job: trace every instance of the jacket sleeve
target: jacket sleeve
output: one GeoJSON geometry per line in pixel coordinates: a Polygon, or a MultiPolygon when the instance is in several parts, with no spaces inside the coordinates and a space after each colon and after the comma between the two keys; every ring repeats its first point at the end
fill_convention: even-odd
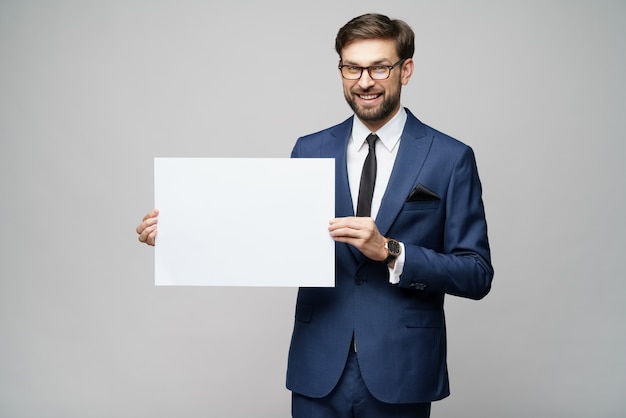
{"type": "Polygon", "coordinates": [[[482,299],[490,290],[494,272],[492,267],[487,232],[487,227],[482,199],[482,190],[472,148],[466,147],[453,164],[446,195],[444,202],[445,218],[442,223],[443,237],[440,248],[434,249],[405,242],[405,263],[399,286],[413,289],[440,292],[473,299],[482,299]]]}

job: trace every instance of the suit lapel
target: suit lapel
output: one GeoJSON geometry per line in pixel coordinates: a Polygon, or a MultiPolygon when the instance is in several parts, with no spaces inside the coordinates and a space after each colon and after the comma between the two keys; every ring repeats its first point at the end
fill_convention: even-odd
{"type": "MultiPolygon", "coordinates": [[[[402,135],[397,156],[376,220],[377,226],[381,234],[386,235],[414,186],[432,144],[432,136],[428,136],[425,126],[407,109],[407,120],[402,135]]],[[[320,157],[335,158],[336,187],[335,210],[336,217],[354,216],[354,207],[349,186],[346,157],[347,148],[352,126],[352,117],[330,130],[325,140],[320,157]]],[[[356,248],[349,246],[354,256],[359,260],[365,258],[356,248]]]]}
{"type": "Polygon", "coordinates": [[[322,151],[322,157],[335,158],[335,173],[336,178],[335,185],[335,216],[339,217],[354,216],[353,204],[350,191],[347,170],[346,154],[347,150],[347,144],[350,136],[352,125],[352,117],[351,117],[331,130],[322,151]]]}
{"type": "Polygon", "coordinates": [[[381,234],[386,235],[394,222],[413,187],[424,163],[432,143],[432,136],[427,135],[426,127],[407,109],[407,120],[402,135],[397,156],[376,220],[377,226],[381,234]]]}
{"type": "MultiPolygon", "coordinates": [[[[347,160],[346,155],[348,143],[351,133],[354,115],[342,123],[331,129],[322,150],[322,157],[330,157],[335,158],[335,174],[336,178],[335,185],[335,214],[337,218],[344,217],[355,216],[354,207],[351,195],[347,170],[347,160]]],[[[339,243],[336,245],[346,245],[357,263],[361,262],[366,258],[363,254],[353,246],[339,243]]]]}

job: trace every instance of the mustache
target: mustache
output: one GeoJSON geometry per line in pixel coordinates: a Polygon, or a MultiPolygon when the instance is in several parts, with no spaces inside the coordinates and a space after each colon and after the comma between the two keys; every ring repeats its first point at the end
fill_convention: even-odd
{"type": "Polygon", "coordinates": [[[357,88],[355,89],[351,89],[351,93],[356,94],[360,94],[364,95],[371,94],[381,94],[385,91],[380,91],[373,88],[362,90],[364,89],[357,88]]]}

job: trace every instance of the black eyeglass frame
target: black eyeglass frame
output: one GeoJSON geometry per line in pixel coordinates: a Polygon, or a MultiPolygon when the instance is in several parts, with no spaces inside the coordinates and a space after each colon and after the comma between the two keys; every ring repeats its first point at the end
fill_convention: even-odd
{"type": "Polygon", "coordinates": [[[353,65],[343,64],[338,65],[338,70],[339,68],[341,74],[344,79],[353,81],[358,80],[362,77],[364,70],[367,70],[369,76],[374,80],[380,81],[381,80],[385,80],[389,78],[393,69],[404,62],[408,58],[404,58],[392,65],[376,65],[365,67],[357,66],[353,65]],[[347,78],[343,72],[343,67],[347,67],[358,68],[360,71],[357,78],[347,78]],[[372,76],[371,69],[374,68],[383,68],[383,67],[388,69],[387,76],[384,78],[375,78],[372,76]]]}

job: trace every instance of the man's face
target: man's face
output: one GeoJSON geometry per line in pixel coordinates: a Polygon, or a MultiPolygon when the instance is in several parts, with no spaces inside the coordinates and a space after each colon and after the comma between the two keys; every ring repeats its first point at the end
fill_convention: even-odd
{"type": "MultiPolygon", "coordinates": [[[[413,59],[408,59],[392,70],[388,78],[384,80],[373,80],[365,69],[358,80],[347,80],[342,78],[345,98],[352,109],[359,118],[370,130],[375,131],[384,125],[398,110],[400,106],[400,100],[401,86],[407,84],[413,70],[413,59]]],[[[341,64],[365,67],[376,65],[382,65],[391,66],[400,60],[395,49],[394,40],[371,39],[352,42],[343,48],[341,55],[341,64]]]]}

